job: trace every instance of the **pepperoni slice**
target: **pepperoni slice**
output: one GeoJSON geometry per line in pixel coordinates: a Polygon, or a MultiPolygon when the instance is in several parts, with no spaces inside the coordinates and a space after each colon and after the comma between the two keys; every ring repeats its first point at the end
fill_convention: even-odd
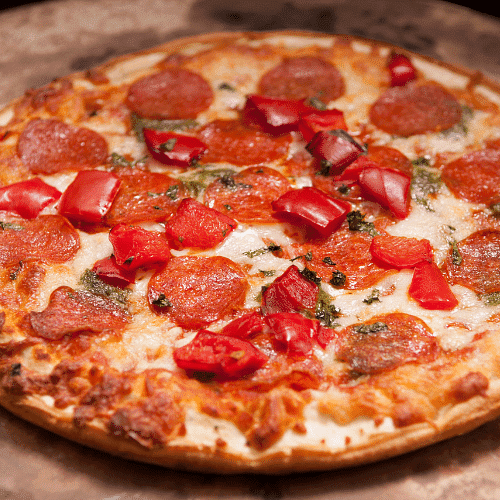
{"type": "MultiPolygon", "coordinates": [[[[373,261],[370,249],[372,238],[368,233],[360,232],[353,232],[343,228],[324,240],[319,240],[305,244],[294,244],[283,249],[285,253],[285,258],[293,258],[308,254],[308,260],[302,261],[325,282],[330,282],[333,278],[334,273],[342,273],[346,278],[342,288],[351,290],[371,287],[388,274],[395,271],[380,266],[373,261]]],[[[335,280],[331,283],[335,286],[335,280]]]]}
{"type": "Polygon", "coordinates": [[[446,165],[443,170],[442,175],[442,179],[455,196],[466,201],[474,203],[483,203],[488,204],[499,201],[500,197],[500,150],[492,149],[485,149],[468,153],[446,165]]]}
{"type": "Polygon", "coordinates": [[[391,147],[370,145],[368,148],[368,152],[366,158],[377,163],[382,167],[387,167],[399,170],[412,178],[413,172],[413,166],[411,162],[403,153],[396,149],[391,147]]]}
{"type": "Polygon", "coordinates": [[[198,135],[201,141],[208,145],[208,150],[204,153],[203,163],[226,162],[235,165],[243,165],[260,164],[274,161],[286,156],[292,139],[289,134],[274,137],[256,128],[247,127],[239,120],[215,120],[201,128],[198,135]]]}
{"type": "Polygon", "coordinates": [[[375,374],[391,370],[408,363],[428,363],[436,359],[440,352],[439,344],[429,328],[423,321],[414,316],[402,313],[392,313],[371,318],[369,322],[361,324],[350,325],[341,332],[337,341],[339,345],[336,355],[339,360],[347,362],[354,372],[362,374],[375,374]]]}
{"type": "Polygon", "coordinates": [[[370,110],[370,120],[376,126],[386,132],[401,136],[408,136],[430,132],[435,132],[448,129],[460,121],[462,113],[461,106],[453,95],[439,85],[430,83],[418,84],[410,83],[401,87],[393,87],[385,91],[372,106],[370,110]]]}
{"type": "Polygon", "coordinates": [[[208,186],[205,192],[204,199],[205,204],[240,222],[247,223],[275,223],[279,222],[273,216],[272,202],[277,199],[291,188],[289,181],[278,171],[267,167],[256,167],[248,168],[233,176],[225,176],[218,179],[208,186]]]}
{"type": "Polygon", "coordinates": [[[213,99],[213,92],[209,84],[202,76],[189,70],[172,66],[160,72],[146,76],[136,81],[131,85],[125,102],[132,111],[143,117],[153,119],[187,119],[194,118],[209,107],[213,99]]]}
{"type": "Polygon", "coordinates": [[[326,60],[311,56],[303,56],[292,58],[286,58],[279,64],[262,76],[258,88],[259,93],[266,96],[290,99],[303,99],[315,97],[327,103],[340,97],[345,92],[345,85],[342,75],[336,67],[326,60]]]}
{"type": "Polygon", "coordinates": [[[32,327],[38,336],[51,340],[57,340],[66,335],[84,332],[100,333],[107,331],[114,331],[123,329],[129,321],[129,315],[124,308],[108,298],[85,291],[73,289],[63,285],[52,292],[47,308],[40,312],[31,312],[29,316],[32,327]]]}
{"type": "Polygon", "coordinates": [[[197,257],[187,256],[172,259],[165,268],[154,275],[149,282],[148,291],[148,299],[154,312],[167,315],[179,326],[191,329],[202,328],[214,321],[221,319],[242,308],[249,285],[244,272],[237,264],[224,257],[197,257]]]}
{"type": "Polygon", "coordinates": [[[182,182],[164,174],[136,169],[129,169],[123,168],[114,172],[122,181],[119,191],[105,219],[107,225],[112,226],[122,223],[130,224],[145,221],[164,221],[172,215],[181,201],[187,194],[182,182]]]}
{"type": "Polygon", "coordinates": [[[458,243],[456,249],[451,249],[445,262],[444,270],[450,284],[458,284],[466,287],[478,293],[491,293],[500,292],[500,231],[483,230],[474,233],[458,243]]]}
{"type": "Polygon", "coordinates": [[[70,125],[56,119],[35,119],[28,123],[19,138],[17,146],[18,154],[25,166],[32,172],[38,174],[52,174],[66,170],[78,171],[84,169],[90,169],[106,163],[108,155],[108,144],[101,134],[89,129],[70,125]]]}
{"type": "Polygon", "coordinates": [[[74,257],[80,247],[80,240],[77,232],[65,217],[57,215],[43,215],[31,220],[17,219],[7,222],[3,222],[0,229],[0,264],[7,266],[17,264],[21,261],[37,261],[51,263],[63,263],[74,257]]]}

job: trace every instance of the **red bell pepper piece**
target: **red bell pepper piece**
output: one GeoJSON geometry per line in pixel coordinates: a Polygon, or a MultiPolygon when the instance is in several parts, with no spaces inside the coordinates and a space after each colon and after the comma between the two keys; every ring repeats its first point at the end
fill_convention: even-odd
{"type": "Polygon", "coordinates": [[[29,180],[19,182],[0,188],[0,210],[17,215],[25,219],[32,219],[37,217],[44,208],[58,200],[61,196],[61,192],[52,186],[46,183],[39,178],[34,178],[29,180]]]}
{"type": "Polygon", "coordinates": [[[269,327],[273,336],[280,344],[284,345],[289,354],[307,355],[313,348],[313,340],[317,335],[319,325],[318,321],[307,318],[301,314],[289,312],[291,313],[278,313],[265,316],[264,320],[269,327]]]}
{"type": "Polygon", "coordinates": [[[221,333],[227,336],[245,339],[263,331],[264,323],[261,313],[254,311],[230,322],[222,329],[221,333]]]}
{"type": "Polygon", "coordinates": [[[298,312],[304,310],[314,310],[316,305],[317,298],[319,290],[317,285],[303,276],[295,265],[292,265],[279,277],[270,285],[268,286],[262,294],[262,311],[264,315],[282,312],[298,312]]]}
{"type": "Polygon", "coordinates": [[[307,187],[288,191],[276,200],[272,202],[272,208],[276,211],[276,215],[281,218],[286,219],[293,223],[300,224],[304,224],[320,233],[324,237],[328,236],[336,230],[342,223],[351,209],[351,205],[345,201],[333,198],[324,192],[314,187],[307,187]]]}
{"type": "Polygon", "coordinates": [[[153,129],[144,129],[143,133],[146,145],[153,158],[159,162],[164,164],[185,167],[191,165],[193,161],[199,159],[207,149],[207,145],[195,137],[166,131],[160,131],[153,129]]]}
{"type": "Polygon", "coordinates": [[[297,130],[300,118],[303,113],[311,108],[305,105],[304,100],[294,100],[268,97],[259,95],[249,95],[242,111],[243,121],[247,124],[260,127],[266,132],[276,135],[282,134],[297,130]]]}
{"type": "Polygon", "coordinates": [[[140,227],[123,224],[118,224],[112,228],[109,234],[109,239],[113,246],[115,258],[118,265],[128,270],[132,270],[142,267],[149,267],[165,263],[169,261],[171,257],[170,248],[164,234],[156,231],[148,231],[140,227]]]}
{"type": "Polygon", "coordinates": [[[402,86],[411,81],[416,79],[417,75],[415,68],[407,56],[400,54],[392,53],[387,64],[391,77],[391,86],[402,86]]]}
{"type": "Polygon", "coordinates": [[[408,215],[410,206],[410,200],[409,196],[411,180],[409,176],[396,169],[381,167],[368,167],[363,169],[359,176],[359,182],[364,196],[377,202],[385,208],[389,209],[394,216],[400,219],[404,219],[408,215]]]}
{"type": "Polygon", "coordinates": [[[230,379],[241,378],[254,372],[263,366],[268,360],[267,356],[249,342],[241,339],[213,333],[202,329],[192,341],[184,346],[174,350],[173,357],[177,366],[189,372],[198,371],[212,373],[223,379],[230,379]]]}
{"type": "Polygon", "coordinates": [[[204,249],[213,248],[224,240],[237,225],[236,221],[222,213],[206,206],[192,198],[185,198],[181,202],[172,218],[166,224],[165,229],[166,233],[171,239],[174,246],[178,248],[194,247],[204,249]]]}
{"type": "Polygon", "coordinates": [[[116,259],[113,255],[95,262],[92,271],[96,273],[100,279],[112,286],[123,288],[132,283],[135,283],[135,271],[126,269],[120,266],[116,263],[116,259]]]}
{"type": "Polygon", "coordinates": [[[309,143],[317,132],[338,129],[342,129],[347,131],[347,126],[345,122],[344,115],[342,111],[335,109],[329,109],[323,110],[311,109],[302,113],[302,114],[298,123],[298,128],[305,141],[309,143]]]}
{"type": "Polygon", "coordinates": [[[429,241],[430,240],[386,235],[377,235],[372,240],[370,250],[374,257],[384,263],[392,267],[401,268],[411,268],[424,261],[432,262],[433,256],[432,248],[429,241]]]}
{"type": "Polygon", "coordinates": [[[410,296],[420,304],[424,309],[441,310],[451,310],[459,303],[445,278],[435,263],[425,261],[416,265],[408,292],[410,296]]]}
{"type": "Polygon", "coordinates": [[[343,170],[335,179],[341,181],[347,181],[358,182],[360,174],[365,168],[370,167],[375,167],[380,168],[379,164],[369,159],[365,156],[361,156],[343,170]]]}
{"type": "Polygon", "coordinates": [[[69,185],[62,195],[59,202],[58,209],[59,213],[67,217],[68,219],[81,222],[94,223],[101,221],[104,215],[108,212],[119,189],[121,181],[116,175],[110,172],[98,170],[81,170],[77,175],[73,182],[69,185]]]}

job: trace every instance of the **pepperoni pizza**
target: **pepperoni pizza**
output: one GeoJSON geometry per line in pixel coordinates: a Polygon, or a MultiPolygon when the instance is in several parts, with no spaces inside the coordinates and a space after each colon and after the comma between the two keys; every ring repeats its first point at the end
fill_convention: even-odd
{"type": "Polygon", "coordinates": [[[498,86],[480,75],[366,39],[300,32],[210,34],[172,42],[33,89],[0,111],[0,403],[15,414],[77,442],[128,458],[172,467],[206,471],[274,473],[343,467],[387,458],[466,431],[500,415],[500,94],[498,86]]]}

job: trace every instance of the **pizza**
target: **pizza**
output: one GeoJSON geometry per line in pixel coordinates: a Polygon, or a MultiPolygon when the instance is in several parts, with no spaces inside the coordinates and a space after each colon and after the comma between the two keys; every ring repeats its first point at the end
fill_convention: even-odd
{"type": "Polygon", "coordinates": [[[284,32],[208,34],[174,41],[32,89],[0,111],[0,404],[18,416],[76,442],[126,458],[181,469],[227,473],[243,472],[278,473],[336,468],[382,460],[473,429],[500,414],[500,91],[498,85],[479,74],[378,42],[349,36],[289,31],[284,32]]]}

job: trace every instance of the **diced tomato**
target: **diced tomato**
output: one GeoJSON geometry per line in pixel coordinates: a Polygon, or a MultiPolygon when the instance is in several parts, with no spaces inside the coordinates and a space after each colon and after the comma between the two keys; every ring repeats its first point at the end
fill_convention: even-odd
{"type": "Polygon", "coordinates": [[[135,282],[135,271],[133,270],[125,269],[117,264],[116,259],[113,254],[112,256],[105,258],[95,262],[92,271],[96,273],[104,282],[116,287],[123,288],[128,285],[135,282]]]}
{"type": "Polygon", "coordinates": [[[92,223],[100,222],[104,216],[108,212],[119,189],[121,181],[116,175],[110,172],[98,170],[81,170],[64,192],[61,197],[58,206],[59,213],[64,216],[73,221],[92,223]]]}
{"type": "Polygon", "coordinates": [[[458,301],[452,291],[444,276],[434,262],[429,262],[425,261],[416,265],[408,292],[410,296],[420,304],[424,309],[441,310],[450,310],[458,305],[458,301]]]}
{"type": "Polygon", "coordinates": [[[360,156],[364,151],[363,147],[359,144],[343,129],[323,131],[317,132],[306,146],[306,148],[316,159],[328,162],[329,172],[332,175],[340,174],[345,168],[360,156]]]}
{"type": "Polygon", "coordinates": [[[339,129],[347,130],[347,126],[345,122],[344,115],[342,111],[335,109],[329,109],[323,110],[311,109],[302,113],[298,124],[298,128],[305,141],[309,143],[317,132],[339,129]]]}
{"type": "Polygon", "coordinates": [[[396,169],[381,167],[365,167],[359,175],[359,183],[365,197],[373,200],[377,202],[385,208],[389,209],[394,216],[400,219],[406,218],[409,212],[410,204],[410,199],[409,195],[411,180],[409,176],[396,169]]]}
{"type": "Polygon", "coordinates": [[[170,260],[171,255],[169,246],[164,234],[156,231],[149,231],[137,226],[130,226],[126,224],[118,224],[112,228],[109,234],[109,239],[113,246],[115,258],[118,265],[126,269],[131,270],[141,267],[149,267],[166,263],[170,260]]]}
{"type": "Polygon", "coordinates": [[[390,72],[391,78],[391,86],[402,86],[411,81],[416,79],[417,76],[415,68],[408,57],[402,54],[392,53],[389,59],[388,66],[390,72]]]}
{"type": "Polygon", "coordinates": [[[213,248],[224,240],[237,226],[237,222],[219,211],[206,206],[194,199],[190,198],[183,199],[172,218],[166,223],[165,228],[166,233],[171,239],[176,248],[181,248],[194,247],[204,249],[213,248]]]}
{"type": "Polygon", "coordinates": [[[144,129],[143,132],[146,145],[153,158],[159,162],[164,164],[185,167],[191,165],[193,161],[199,159],[207,149],[207,145],[194,136],[179,134],[172,132],[160,131],[153,129],[144,129]]]}
{"type": "Polygon", "coordinates": [[[303,276],[295,265],[292,265],[279,277],[270,285],[268,286],[262,294],[262,311],[264,315],[282,312],[296,312],[304,310],[311,310],[315,309],[319,289],[317,285],[303,276]]]}
{"type": "Polygon", "coordinates": [[[289,354],[307,355],[313,348],[313,340],[317,335],[319,323],[318,321],[307,318],[301,314],[289,312],[291,313],[278,313],[265,316],[264,320],[269,327],[273,336],[277,342],[284,346],[289,354]]]}
{"type": "Polygon", "coordinates": [[[260,333],[264,327],[264,322],[261,314],[257,310],[247,314],[230,322],[222,329],[221,333],[228,336],[244,339],[251,337],[253,335],[260,333]]]}
{"type": "Polygon", "coordinates": [[[23,181],[9,185],[0,188],[0,211],[8,212],[19,216],[25,219],[32,219],[37,217],[44,208],[58,200],[61,196],[61,192],[52,186],[47,184],[39,178],[34,178],[29,180],[23,181]]]}
{"type": "Polygon", "coordinates": [[[387,235],[377,235],[372,240],[370,251],[375,258],[392,267],[401,268],[411,268],[423,261],[432,261],[433,255],[432,249],[429,240],[387,235]]]}
{"type": "Polygon", "coordinates": [[[249,125],[258,126],[266,132],[276,135],[287,133],[291,131],[298,130],[298,126],[301,115],[306,111],[312,109],[305,105],[304,100],[295,100],[269,97],[258,95],[249,95],[242,111],[243,121],[249,125]]]}
{"type": "Polygon", "coordinates": [[[272,207],[276,212],[277,217],[285,219],[290,222],[301,225],[304,224],[326,237],[338,229],[352,208],[348,202],[334,198],[319,189],[312,187],[306,187],[301,189],[291,190],[282,195],[278,200],[272,202],[272,207]]]}
{"type": "Polygon", "coordinates": [[[177,366],[189,372],[205,372],[212,373],[223,379],[227,378],[232,379],[243,377],[254,372],[263,366],[268,360],[267,356],[248,341],[224,335],[213,333],[202,329],[192,341],[184,346],[174,350],[173,357],[177,366]]]}

